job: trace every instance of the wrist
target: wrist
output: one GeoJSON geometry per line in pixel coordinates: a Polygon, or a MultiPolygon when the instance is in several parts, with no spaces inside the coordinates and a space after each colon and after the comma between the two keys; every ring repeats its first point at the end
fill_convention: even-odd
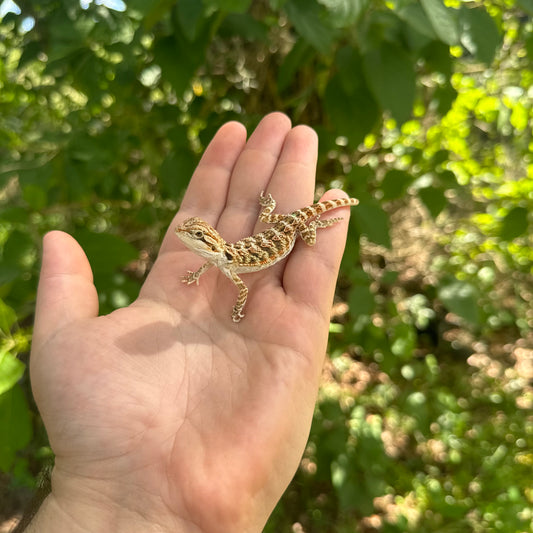
{"type": "MultiPolygon", "coordinates": [[[[118,533],[127,532],[164,533],[172,531],[164,528],[157,523],[148,521],[145,517],[137,516],[124,509],[85,505],[78,502],[73,505],[65,506],[51,494],[45,500],[24,533],[102,533],[112,531],[118,533]]],[[[173,531],[180,532],[196,531],[194,528],[190,529],[181,528],[173,531]]]]}
{"type": "Polygon", "coordinates": [[[159,493],[146,490],[150,483],[146,477],[141,484],[135,477],[122,476],[118,479],[98,479],[68,474],[64,469],[57,469],[57,462],[52,474],[52,489],[24,532],[32,533],[138,533],[231,533],[238,531],[245,533],[261,532],[270,512],[260,505],[262,498],[243,498],[239,493],[223,494],[219,501],[201,493],[194,496],[188,491],[189,498],[183,498],[176,494],[171,498],[163,499],[159,493]]]}
{"type": "Polygon", "coordinates": [[[170,516],[157,508],[148,504],[149,498],[145,497],[141,504],[141,497],[138,505],[131,505],[136,498],[132,493],[131,487],[125,484],[121,491],[124,495],[122,502],[115,502],[108,498],[106,488],[89,487],[85,486],[83,489],[62,487],[57,492],[52,491],[44,500],[41,506],[31,521],[24,533],[107,533],[111,532],[120,533],[203,533],[194,525],[174,515],[170,516]]]}

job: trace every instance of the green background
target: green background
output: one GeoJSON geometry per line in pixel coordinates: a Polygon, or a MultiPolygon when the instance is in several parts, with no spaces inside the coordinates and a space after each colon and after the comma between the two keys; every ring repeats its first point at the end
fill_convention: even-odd
{"type": "Polygon", "coordinates": [[[346,532],[524,532],[533,529],[533,385],[533,304],[531,217],[533,198],[533,22],[533,0],[387,0],[140,0],[120,1],[20,0],[18,13],[3,11],[0,28],[0,462],[0,518],[15,512],[52,457],[30,390],[27,370],[42,234],[54,228],[72,233],[85,249],[93,267],[102,314],[130,303],[136,296],[203,149],[220,125],[236,118],[252,130],[264,114],[278,109],[318,130],[320,141],[317,194],[334,185],[361,200],[353,215],[333,312],[327,361],[309,442],[297,475],[271,517],[265,531],[346,532]]]}

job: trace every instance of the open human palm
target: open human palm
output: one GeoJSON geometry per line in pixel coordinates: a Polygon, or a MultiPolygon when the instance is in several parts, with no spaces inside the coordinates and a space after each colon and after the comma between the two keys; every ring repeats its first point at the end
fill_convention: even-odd
{"type": "MultiPolygon", "coordinates": [[[[304,125],[292,128],[287,117],[276,112],[264,118],[246,143],[244,126],[233,122],[222,127],[209,145],[192,178],[179,211],[165,237],[157,259],[137,299],[132,305],[99,318],[97,297],[88,260],[77,243],[65,233],[56,232],[46,235],[31,359],[32,387],[56,456],[52,492],[32,526],[44,532],[47,524],[71,523],[69,531],[259,532],[295,471],[307,440],[327,338],[331,301],[346,236],[348,209],[337,210],[346,220],[319,234],[314,248],[299,241],[289,258],[272,268],[243,277],[250,290],[244,318],[238,325],[230,319],[237,292],[235,286],[214,268],[202,277],[199,286],[180,284],[180,277],[203,263],[174,237],[173,227],[190,216],[199,216],[214,226],[228,242],[262,230],[257,223],[259,192],[268,190],[278,202],[278,212],[289,212],[312,202],[317,151],[316,134],[304,125]]],[[[337,197],[342,193],[331,191],[325,197],[337,197]]]]}

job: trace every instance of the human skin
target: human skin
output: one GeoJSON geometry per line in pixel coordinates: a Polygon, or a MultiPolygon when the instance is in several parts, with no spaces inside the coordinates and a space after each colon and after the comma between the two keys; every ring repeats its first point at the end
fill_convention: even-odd
{"type": "MultiPolygon", "coordinates": [[[[250,291],[243,321],[236,324],[230,318],[236,295],[235,285],[214,268],[201,277],[199,286],[180,284],[180,276],[201,266],[202,259],[189,252],[174,235],[174,227],[188,217],[199,216],[215,227],[227,241],[234,241],[265,228],[258,220],[260,191],[269,191],[278,202],[277,212],[288,212],[313,202],[318,137],[306,126],[292,127],[288,117],[277,112],[266,116],[247,140],[244,126],[234,121],[223,126],[209,144],[191,180],[182,203],[163,241],[159,255],[137,298],[130,306],[98,317],[98,299],[87,257],[73,238],[57,230],[45,235],[30,366],[32,388],[56,458],[52,478],[52,490],[29,526],[27,532],[230,533],[260,532],[298,467],[308,437],[327,340],[331,302],[346,237],[349,208],[334,210],[344,221],[318,232],[316,245],[310,248],[300,238],[288,259],[264,271],[242,276],[250,291]]],[[[347,196],[340,191],[328,191],[322,199],[347,196]]]]}

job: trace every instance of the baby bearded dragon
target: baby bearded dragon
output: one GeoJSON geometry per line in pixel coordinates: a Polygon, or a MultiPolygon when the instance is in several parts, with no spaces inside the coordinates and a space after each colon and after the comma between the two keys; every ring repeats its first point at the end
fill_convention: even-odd
{"type": "Polygon", "coordinates": [[[266,230],[233,243],[227,243],[214,228],[198,217],[189,218],[175,228],[176,235],[191,251],[208,260],[196,272],[188,271],[181,281],[188,284],[199,283],[199,277],[212,266],[218,267],[239,289],[238,297],[232,313],[233,322],[239,322],[244,316],[243,311],[249,290],[237,274],[257,271],[270,267],[288,255],[292,250],[298,235],[311,247],[316,241],[316,230],[330,226],[340,221],[343,217],[321,220],[317,218],[324,212],[344,206],[355,206],[360,202],[354,198],[328,200],[305,207],[288,214],[273,214],[276,204],[272,196],[261,193],[259,202],[262,207],[259,217],[260,221],[274,225],[266,230]]]}

